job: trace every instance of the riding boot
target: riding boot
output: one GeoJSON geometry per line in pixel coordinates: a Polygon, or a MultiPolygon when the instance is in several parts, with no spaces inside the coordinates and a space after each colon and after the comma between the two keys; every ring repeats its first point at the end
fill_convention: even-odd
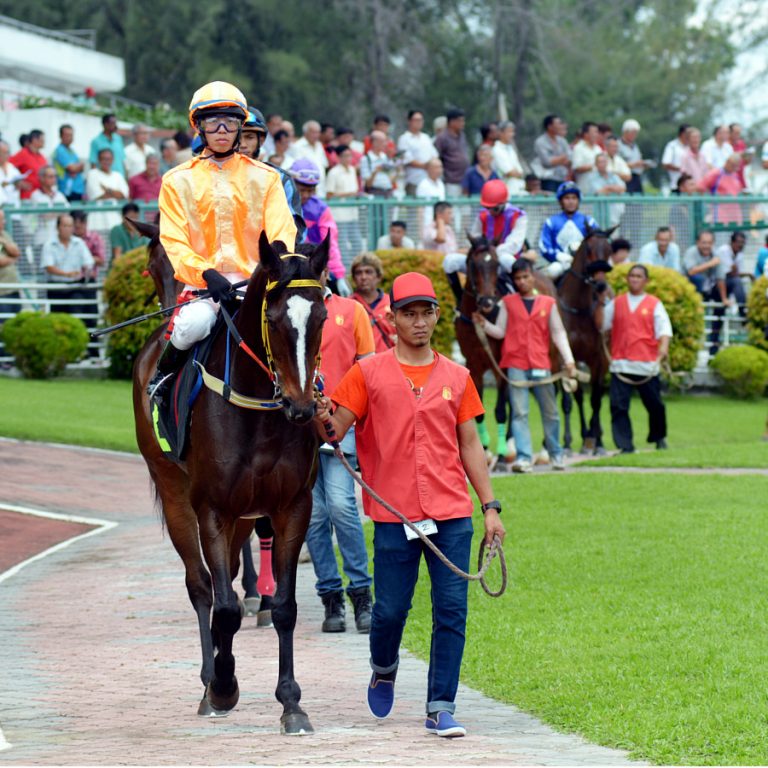
{"type": "Polygon", "coordinates": [[[463,289],[459,277],[458,272],[445,273],[456,300],[456,307],[459,308],[461,304],[463,295],[463,289]]]}
{"type": "Polygon", "coordinates": [[[189,350],[180,350],[168,341],[157,363],[157,369],[149,383],[147,389],[148,394],[159,406],[164,403],[168,395],[174,376],[181,370],[189,355],[189,350]]]}
{"type": "Polygon", "coordinates": [[[345,617],[344,594],[341,590],[321,595],[321,599],[325,609],[325,618],[322,625],[322,631],[327,633],[336,632],[342,632],[346,631],[345,617]]]}
{"type": "Polygon", "coordinates": [[[366,587],[349,590],[348,595],[353,606],[355,619],[355,623],[357,631],[362,634],[370,634],[371,622],[372,601],[370,589],[366,587]]]}

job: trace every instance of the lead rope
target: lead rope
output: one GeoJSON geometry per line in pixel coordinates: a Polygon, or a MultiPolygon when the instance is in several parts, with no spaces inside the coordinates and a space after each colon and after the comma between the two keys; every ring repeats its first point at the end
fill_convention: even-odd
{"type": "Polygon", "coordinates": [[[341,449],[333,426],[329,423],[324,423],[328,441],[334,449],[334,454],[340,461],[345,469],[365,492],[380,505],[394,515],[418,536],[421,540],[452,573],[468,581],[479,581],[485,592],[492,597],[499,597],[506,591],[507,583],[507,566],[502,544],[498,536],[494,536],[493,542],[485,554],[485,541],[481,543],[478,555],[478,573],[472,574],[465,572],[449,560],[431,540],[400,512],[383,499],[365,482],[360,474],[350,465],[341,449]],[[498,590],[492,590],[488,585],[485,576],[495,556],[499,558],[502,581],[498,590]]]}

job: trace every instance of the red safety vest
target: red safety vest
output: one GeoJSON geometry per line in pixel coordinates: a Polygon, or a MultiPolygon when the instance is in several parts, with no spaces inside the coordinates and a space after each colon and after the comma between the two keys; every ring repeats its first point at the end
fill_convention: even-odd
{"type": "Polygon", "coordinates": [[[508,316],[506,333],[502,345],[501,368],[516,368],[524,370],[539,369],[549,370],[551,366],[549,351],[550,341],[549,319],[556,300],[547,295],[536,295],[533,306],[529,315],[519,294],[510,294],[503,297],[508,316]]]}
{"type": "Polygon", "coordinates": [[[382,293],[381,297],[376,307],[372,309],[365,299],[356,292],[351,297],[361,304],[370,318],[374,340],[376,353],[384,352],[393,347],[394,343],[390,338],[396,332],[393,326],[387,318],[387,313],[390,307],[390,299],[388,293],[382,293]]]}
{"type": "Polygon", "coordinates": [[[357,345],[355,335],[354,318],[356,305],[356,301],[333,294],[325,302],[327,317],[322,331],[320,369],[325,381],[325,394],[330,396],[343,377],[356,361],[357,353],[357,345]]]}
{"type": "MultiPolygon", "coordinates": [[[[468,370],[439,354],[420,397],[416,397],[394,353],[390,350],[359,361],[368,393],[369,409],[365,418],[356,427],[357,451],[363,478],[390,504],[413,521],[431,518],[438,521],[472,516],[473,505],[467,490],[466,475],[460,455],[456,432],[458,412],[469,378],[468,370]]],[[[397,518],[364,493],[363,502],[365,513],[376,522],[399,522],[397,518]]]]}
{"type": "Polygon", "coordinates": [[[611,335],[611,355],[614,360],[627,360],[641,362],[652,362],[657,360],[659,343],[655,336],[654,321],[654,312],[659,299],[651,295],[646,295],[637,307],[633,313],[630,309],[627,293],[615,298],[614,307],[614,314],[611,335]]]}

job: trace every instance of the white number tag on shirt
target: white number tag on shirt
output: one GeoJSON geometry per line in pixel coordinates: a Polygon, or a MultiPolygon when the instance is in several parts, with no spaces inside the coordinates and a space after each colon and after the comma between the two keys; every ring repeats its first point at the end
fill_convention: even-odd
{"type": "MultiPolygon", "coordinates": [[[[430,519],[426,519],[412,524],[427,537],[437,532],[437,526],[434,520],[430,519]]],[[[412,530],[408,525],[403,525],[407,540],[412,540],[418,538],[418,534],[412,530]]]]}
{"type": "Polygon", "coordinates": [[[530,372],[531,378],[544,378],[548,375],[548,371],[545,369],[531,369],[530,372]]]}

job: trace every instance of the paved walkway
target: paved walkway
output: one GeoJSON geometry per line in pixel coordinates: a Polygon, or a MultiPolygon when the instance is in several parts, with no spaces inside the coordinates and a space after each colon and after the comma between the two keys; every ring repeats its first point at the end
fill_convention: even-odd
{"type": "Polygon", "coordinates": [[[195,621],[184,588],[181,565],[152,507],[148,478],[143,462],[135,456],[0,440],[0,503],[113,521],[117,525],[34,562],[0,584],[0,751],[5,738],[10,747],[0,752],[0,765],[266,764],[527,765],[628,765],[623,752],[593,746],[574,736],[558,734],[531,717],[462,686],[458,699],[459,715],[470,731],[466,739],[442,740],[423,732],[423,703],[427,665],[405,653],[398,682],[398,699],[392,717],[377,723],[367,712],[363,696],[369,673],[366,637],[355,634],[325,635],[319,632],[321,606],[314,594],[311,564],[299,566],[299,616],[296,634],[296,673],[303,690],[303,703],[317,732],[311,737],[282,737],[279,732],[280,708],[273,695],[277,674],[277,639],[273,630],[256,629],[254,619],[246,619],[235,645],[242,696],[238,706],[226,719],[206,720],[195,715],[200,696],[198,639],[195,621]]]}

